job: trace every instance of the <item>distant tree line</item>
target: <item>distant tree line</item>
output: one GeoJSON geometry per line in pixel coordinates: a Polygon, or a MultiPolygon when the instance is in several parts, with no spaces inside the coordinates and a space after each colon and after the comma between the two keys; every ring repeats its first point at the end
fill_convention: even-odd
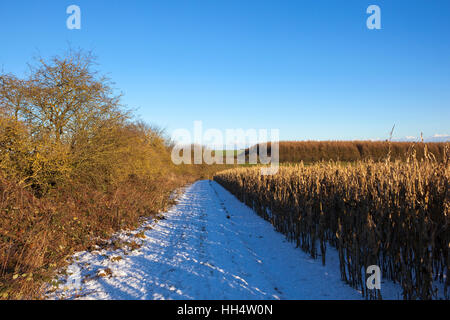
{"type": "MultiPolygon", "coordinates": [[[[406,161],[413,152],[418,159],[423,159],[425,155],[441,162],[444,158],[446,143],[401,142],[379,141],[283,141],[279,143],[279,155],[281,163],[313,162],[330,160],[337,161],[352,162],[360,160],[366,160],[383,161],[388,157],[392,160],[399,160],[406,161]]],[[[259,152],[259,146],[255,145],[245,151],[247,155],[252,152],[259,152]]],[[[271,154],[270,142],[268,145],[268,154],[271,154]]]]}

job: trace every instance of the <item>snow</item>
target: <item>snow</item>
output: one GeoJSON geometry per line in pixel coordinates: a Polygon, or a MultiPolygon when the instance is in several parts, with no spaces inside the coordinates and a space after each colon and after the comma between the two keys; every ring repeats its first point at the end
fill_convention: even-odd
{"type": "MultiPolygon", "coordinates": [[[[59,277],[60,286],[49,289],[47,297],[53,299],[205,299],[211,300],[222,299],[246,300],[271,299],[362,299],[361,294],[340,280],[338,255],[333,248],[327,248],[327,264],[323,267],[320,259],[315,260],[286,240],[283,235],[275,231],[272,225],[258,216],[254,211],[247,207],[216,182],[206,180],[197,182],[186,188],[183,194],[169,211],[162,214],[165,219],[146,220],[138,230],[117,233],[110,242],[120,240],[129,244],[119,248],[106,248],[91,252],[80,252],[75,254],[65,274],[59,277]],[[140,247],[133,250],[129,243],[135,241],[140,247]]],[[[381,292],[384,299],[400,299],[401,287],[383,281],[381,292]]]]}

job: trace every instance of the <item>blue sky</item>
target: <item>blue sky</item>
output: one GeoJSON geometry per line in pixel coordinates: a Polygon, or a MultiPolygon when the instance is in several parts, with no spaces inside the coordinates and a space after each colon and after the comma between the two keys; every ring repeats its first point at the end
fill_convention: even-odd
{"type": "Polygon", "coordinates": [[[281,140],[330,139],[385,139],[392,126],[396,124],[395,137],[443,134],[450,134],[450,1],[412,1],[348,0],[336,1],[189,0],[105,1],[101,0],[43,1],[0,1],[0,69],[21,75],[34,55],[47,56],[64,53],[69,45],[93,51],[99,58],[99,70],[109,75],[124,94],[123,102],[130,108],[136,109],[141,119],[165,128],[169,133],[178,128],[193,129],[193,120],[202,120],[204,128],[232,129],[237,128],[279,128],[281,140]],[[66,9],[72,3],[82,8],[82,30],[67,30],[66,25],[66,9]],[[380,5],[382,30],[366,29],[366,8],[372,4],[380,5]]]}

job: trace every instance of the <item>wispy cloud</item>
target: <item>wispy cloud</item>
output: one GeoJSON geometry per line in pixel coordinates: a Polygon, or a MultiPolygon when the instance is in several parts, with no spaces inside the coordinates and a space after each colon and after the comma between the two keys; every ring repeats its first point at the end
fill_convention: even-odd
{"type": "Polygon", "coordinates": [[[433,135],[433,137],[437,138],[444,137],[450,137],[450,135],[448,134],[437,134],[433,135]]]}

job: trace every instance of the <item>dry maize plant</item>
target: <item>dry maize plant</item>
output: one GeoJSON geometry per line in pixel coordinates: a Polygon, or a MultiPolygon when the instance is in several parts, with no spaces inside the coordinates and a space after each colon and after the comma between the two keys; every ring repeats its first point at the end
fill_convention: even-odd
{"type": "Polygon", "coordinates": [[[419,162],[412,153],[406,162],[387,162],[362,161],[347,166],[331,162],[320,162],[308,167],[302,163],[281,167],[277,175],[262,176],[258,167],[244,167],[223,171],[215,175],[214,179],[263,217],[271,222],[278,231],[283,233],[300,248],[316,259],[319,255],[325,265],[327,244],[335,247],[339,254],[341,276],[343,280],[361,291],[366,299],[382,299],[380,290],[368,290],[365,285],[368,276],[365,271],[369,265],[379,265],[384,278],[402,285],[404,299],[434,299],[437,294],[436,283],[443,283],[445,298],[449,298],[450,235],[449,166],[447,154],[443,161],[432,161],[430,156],[419,162]]]}

